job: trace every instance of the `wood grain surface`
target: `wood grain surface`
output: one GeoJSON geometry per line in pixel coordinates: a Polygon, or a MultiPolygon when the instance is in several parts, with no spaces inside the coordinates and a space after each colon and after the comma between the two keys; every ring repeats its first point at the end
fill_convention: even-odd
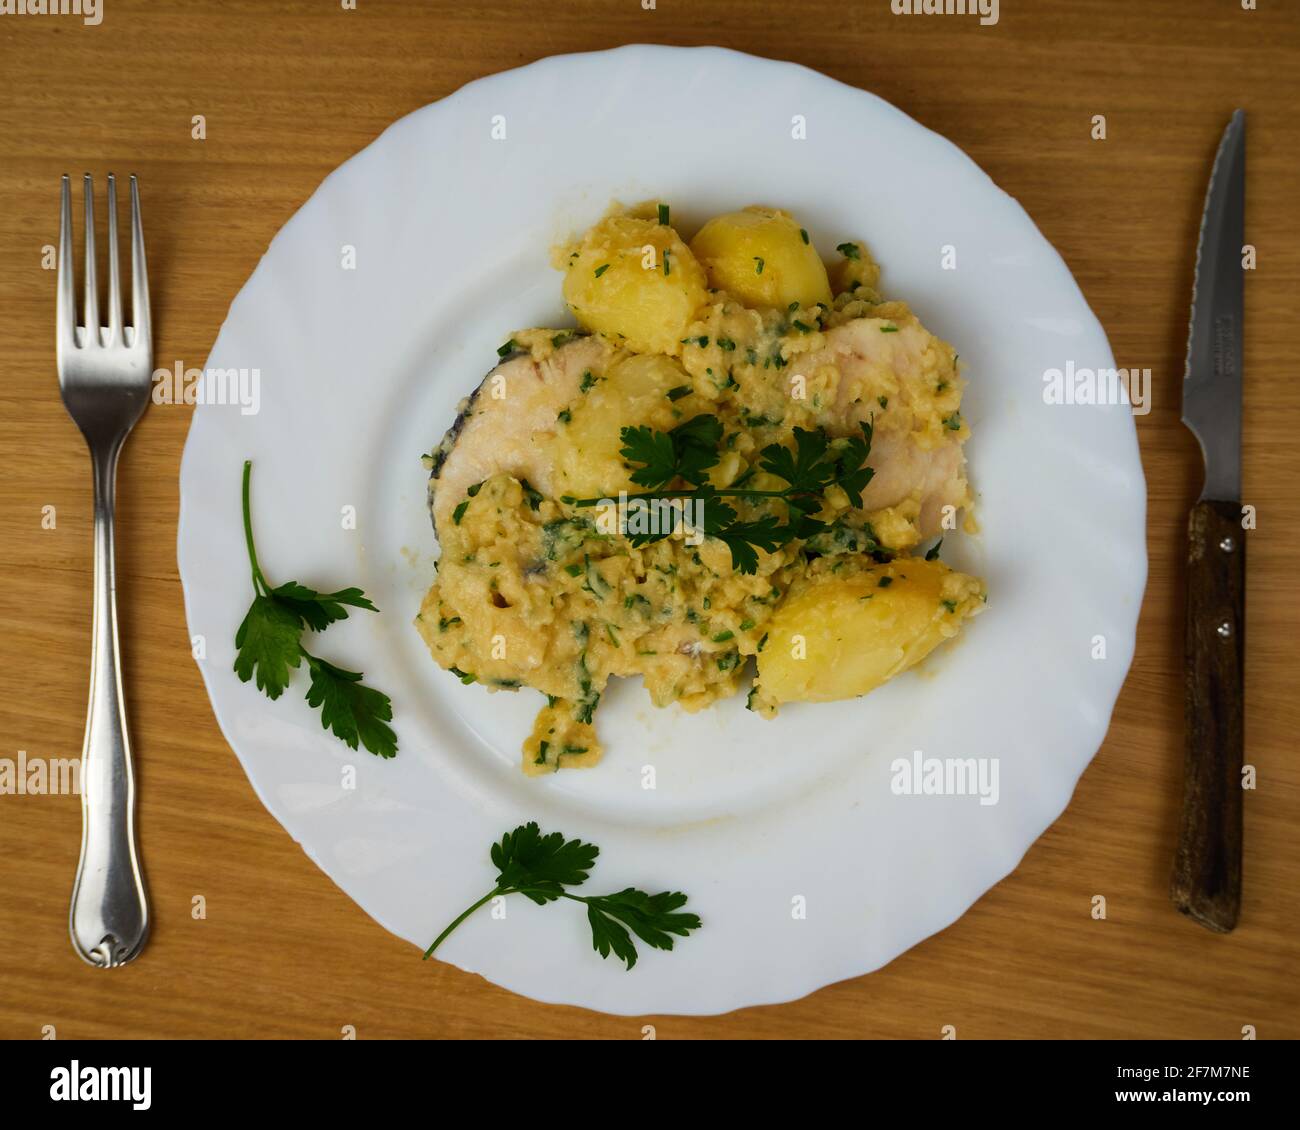
{"type": "Polygon", "coordinates": [[[1023,205],[1066,260],[1109,334],[1119,365],[1151,368],[1153,410],[1136,422],[1148,484],[1150,573],[1134,662],[1107,739],[1062,818],[1030,849],[1021,866],[957,923],[876,973],[791,1003],[712,1018],[619,1018],[529,1002],[441,963],[424,963],[337,890],[261,806],[214,722],[189,646],[176,563],[177,474],[191,408],[153,406],[128,443],[119,478],[119,588],[126,676],[139,777],[141,838],[156,927],[143,959],[112,974],[83,967],[68,943],[66,915],[79,844],[78,797],[0,795],[0,1037],[39,1038],[48,1025],[61,1037],[301,1037],[450,1037],[641,1037],[646,1022],[663,1038],[910,1037],[1044,1037],[1191,1037],[1300,1037],[1300,766],[1296,677],[1300,616],[1291,566],[1299,548],[1297,491],[1300,116],[1300,4],[1261,0],[1252,12],[1238,0],[1003,0],[996,26],[966,16],[894,16],[888,0],[747,1],[642,0],[487,0],[477,3],[291,0],[103,1],[103,23],[89,28],[74,16],[0,15],[0,561],[0,757],[61,758],[80,753],[86,696],[91,565],[89,468],[82,442],[57,397],[53,345],[55,272],[42,268],[43,246],[56,242],[59,174],[136,172],[142,180],[154,302],[156,364],[202,365],[230,303],[276,232],[330,171],[401,116],[479,77],[553,54],[640,42],[720,45],[805,64],[880,95],[958,144],[1023,205]],[[1259,782],[1245,797],[1244,895],[1239,929],[1215,936],[1175,912],[1167,895],[1181,797],[1183,580],[1187,513],[1200,488],[1200,453],[1178,418],[1194,248],[1210,161],[1233,107],[1249,111],[1248,235],[1259,264],[1247,277],[1245,500],[1259,512],[1249,554],[1246,758],[1259,782]],[[207,140],[190,138],[194,114],[206,116],[207,140]],[[1089,136],[1094,114],[1107,117],[1105,141],[1089,136]],[[206,897],[207,919],[190,916],[193,896],[206,897]],[[1095,895],[1107,899],[1105,921],[1091,915],[1095,895]],[[42,528],[43,507],[55,507],[56,529],[42,528]]]}

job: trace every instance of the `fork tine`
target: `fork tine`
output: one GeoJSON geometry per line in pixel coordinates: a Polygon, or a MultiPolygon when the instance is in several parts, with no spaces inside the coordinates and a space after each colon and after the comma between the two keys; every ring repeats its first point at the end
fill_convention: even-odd
{"type": "Polygon", "coordinates": [[[59,345],[63,348],[76,347],[76,315],[75,280],[72,245],[72,221],[70,187],[70,179],[65,173],[62,177],[56,316],[56,331],[59,345]]]}
{"type": "Polygon", "coordinates": [[[118,254],[117,209],[115,178],[110,172],[107,183],[108,223],[108,325],[110,342],[124,340],[122,332],[123,316],[119,259],[118,254]]]}
{"type": "Polygon", "coordinates": [[[84,322],[86,329],[84,344],[88,346],[99,344],[99,320],[96,267],[95,228],[93,197],[93,179],[87,172],[84,177],[85,224],[85,256],[84,273],[85,281],[84,322]]]}
{"type": "Polygon", "coordinates": [[[131,174],[130,183],[132,236],[132,321],[134,329],[133,346],[142,342],[147,346],[151,341],[151,323],[146,260],[141,218],[137,178],[131,174]]]}

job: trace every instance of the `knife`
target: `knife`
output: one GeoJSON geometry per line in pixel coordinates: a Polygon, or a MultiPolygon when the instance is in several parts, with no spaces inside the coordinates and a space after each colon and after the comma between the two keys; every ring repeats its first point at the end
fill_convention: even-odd
{"type": "Polygon", "coordinates": [[[1241,893],[1242,845],[1246,545],[1241,502],[1241,453],[1245,156],[1245,114],[1239,108],[1226,129],[1213,165],[1199,238],[1183,393],[1182,420],[1200,441],[1205,467],[1204,490],[1189,515],[1185,668],[1185,781],[1181,828],[1171,884],[1171,898],[1178,909],[1211,930],[1228,933],[1237,925],[1241,893]]]}

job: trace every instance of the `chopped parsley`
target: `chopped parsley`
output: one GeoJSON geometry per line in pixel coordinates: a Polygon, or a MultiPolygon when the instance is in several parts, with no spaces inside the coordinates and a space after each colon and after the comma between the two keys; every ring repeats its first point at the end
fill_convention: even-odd
{"type": "Polygon", "coordinates": [[[529,484],[528,480],[520,480],[520,484],[524,495],[529,504],[531,510],[538,511],[544,499],[543,495],[529,484]]]}

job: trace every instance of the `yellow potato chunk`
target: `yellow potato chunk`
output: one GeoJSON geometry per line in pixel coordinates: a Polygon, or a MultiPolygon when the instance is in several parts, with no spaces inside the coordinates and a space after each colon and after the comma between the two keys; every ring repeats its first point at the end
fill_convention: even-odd
{"type": "Polygon", "coordinates": [[[794,701],[830,701],[864,695],[920,661],[941,643],[957,634],[963,621],[983,608],[984,586],[977,578],[955,572],[940,562],[908,557],[846,577],[827,573],[792,588],[772,619],[766,644],[758,656],[757,698],[761,707],[794,701]]]}
{"type": "Polygon", "coordinates": [[[584,378],[585,390],[569,405],[569,422],[545,442],[552,467],[552,482],[556,494],[583,497],[615,495],[621,490],[633,492],[641,489],[630,480],[631,469],[619,450],[624,446],[621,427],[645,424],[665,432],[678,423],[668,391],[690,385],[690,378],[682,367],[671,358],[655,355],[627,355],[608,368],[603,378],[584,378]]]}
{"type": "Polygon", "coordinates": [[[710,286],[726,291],[751,308],[787,308],[792,302],[805,306],[831,302],[831,292],[826,269],[798,223],[787,212],[753,206],[708,221],[691,242],[691,249],[707,273],[710,286]]]}
{"type": "Polygon", "coordinates": [[[563,286],[564,299],[579,324],[642,353],[679,354],[688,324],[707,296],[705,272],[672,227],[633,215],[615,213],[593,226],[576,246],[568,249],[563,286]]]}

